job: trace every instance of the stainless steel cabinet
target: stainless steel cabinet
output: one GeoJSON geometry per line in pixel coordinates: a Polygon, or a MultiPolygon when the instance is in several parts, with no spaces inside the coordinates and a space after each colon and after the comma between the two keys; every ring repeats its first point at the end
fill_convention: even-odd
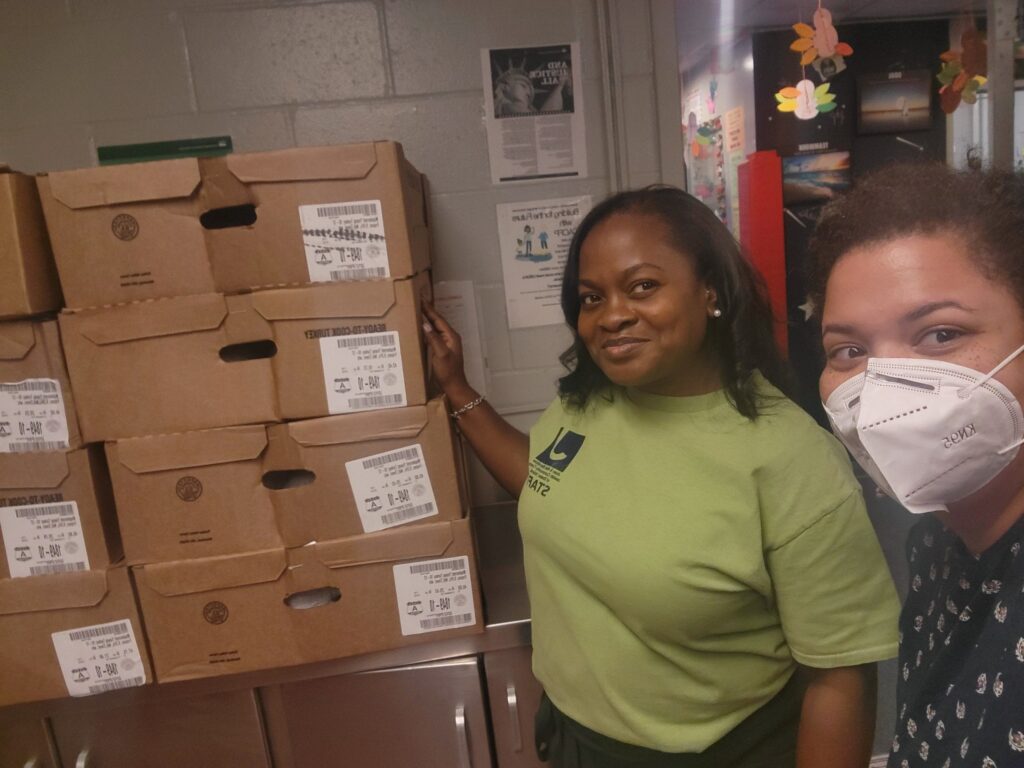
{"type": "Polygon", "coordinates": [[[545,765],[536,756],[534,744],[534,715],[539,705],[542,689],[532,673],[531,661],[532,649],[527,646],[487,652],[484,657],[492,726],[498,768],[541,768],[545,765]]]}
{"type": "Polygon", "coordinates": [[[254,690],[241,690],[186,698],[142,699],[129,705],[107,708],[85,708],[53,715],[51,721],[54,735],[64,768],[223,768],[228,765],[243,768],[270,768],[266,743],[254,690]]]}
{"type": "Polygon", "coordinates": [[[478,655],[473,657],[289,683],[261,689],[268,731],[275,768],[486,768],[493,766],[478,655]]]}
{"type": "Polygon", "coordinates": [[[2,708],[0,712],[0,768],[59,768],[56,758],[52,751],[46,729],[44,718],[30,710],[15,708],[2,708]]]}

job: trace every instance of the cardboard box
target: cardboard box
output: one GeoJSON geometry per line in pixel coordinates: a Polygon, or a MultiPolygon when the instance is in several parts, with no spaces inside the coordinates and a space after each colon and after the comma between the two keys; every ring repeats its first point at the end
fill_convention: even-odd
{"type": "Polygon", "coordinates": [[[478,577],[468,519],[412,526],[287,550],[277,549],[235,556],[139,566],[133,569],[158,681],[165,682],[300,664],[395,648],[415,643],[481,632],[483,627],[478,577]]]}
{"type": "Polygon", "coordinates": [[[351,414],[269,426],[269,445],[264,462],[264,482],[277,490],[271,490],[281,533],[287,547],[372,532],[414,522],[453,520],[462,517],[465,499],[461,497],[455,462],[455,446],[444,401],[436,398],[425,405],[360,414],[351,414]]]}
{"type": "Polygon", "coordinates": [[[226,297],[219,294],[203,294],[61,314],[60,320],[71,378],[79,407],[83,435],[88,442],[277,420],[271,363],[267,355],[273,355],[272,329],[253,309],[249,296],[226,297]]]}
{"type": "Polygon", "coordinates": [[[348,145],[304,148],[199,159],[187,158],[57,172],[38,178],[38,187],[68,308],[80,309],[150,299],[216,292],[231,293],[272,286],[327,281],[409,276],[429,268],[429,242],[423,177],[404,159],[401,146],[392,141],[348,145]]]}
{"type": "Polygon", "coordinates": [[[5,165],[0,164],[0,318],[15,318],[57,310],[62,306],[62,298],[35,180],[30,176],[13,172],[5,165]]]}
{"type": "Polygon", "coordinates": [[[15,321],[0,323],[0,453],[57,450],[79,447],[82,443],[77,413],[66,369],[57,322],[49,319],[41,322],[15,321]]]}
{"type": "Polygon", "coordinates": [[[206,247],[205,231],[200,222],[199,163],[194,157],[135,164],[125,164],[52,173],[38,178],[38,188],[66,303],[69,308],[84,308],[177,295],[206,293],[216,291],[206,247]]]}
{"type": "MultiPolygon", "coordinates": [[[[206,230],[217,290],[228,293],[259,287],[315,282],[408,277],[429,268],[429,241],[423,176],[405,158],[400,144],[384,142],[302,148],[256,153],[243,153],[202,159],[203,203],[208,223],[216,212],[235,214],[234,225],[206,230]]],[[[220,223],[233,223],[229,214],[220,223]]]]}
{"type": "Polygon", "coordinates": [[[123,566],[108,569],[0,580],[0,706],[72,695],[77,696],[145,684],[153,678],[127,569],[123,566]]]}
{"type": "Polygon", "coordinates": [[[325,284],[300,288],[271,290],[250,294],[256,311],[272,326],[277,352],[272,361],[276,381],[279,411],[282,419],[301,419],[364,410],[419,405],[426,402],[426,365],[420,305],[431,297],[430,273],[421,273],[413,278],[325,284]]]}
{"type": "Polygon", "coordinates": [[[262,484],[262,458],[267,445],[266,428],[256,425],[128,439],[107,443],[106,447],[127,563],[136,564],[206,557],[282,546],[269,492],[262,484]]]}
{"type": "Polygon", "coordinates": [[[59,573],[105,568],[122,557],[112,495],[101,446],[90,446],[79,450],[0,455],[0,578],[25,577],[48,573],[59,573]]]}
{"type": "Polygon", "coordinates": [[[327,284],[238,295],[205,294],[63,313],[60,319],[84,437],[88,442],[290,419],[310,418],[346,412],[423,404],[426,400],[426,369],[419,304],[430,295],[429,272],[406,279],[327,284]]]}

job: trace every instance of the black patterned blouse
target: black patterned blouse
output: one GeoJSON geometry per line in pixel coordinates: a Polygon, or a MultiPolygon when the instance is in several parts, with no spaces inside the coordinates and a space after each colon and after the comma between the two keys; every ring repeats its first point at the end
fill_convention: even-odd
{"type": "Polygon", "coordinates": [[[915,768],[919,766],[997,768],[1024,768],[1024,553],[1024,517],[978,558],[969,553],[959,538],[930,515],[912,527],[906,545],[912,583],[900,619],[899,679],[897,696],[898,720],[887,768],[915,768]]]}

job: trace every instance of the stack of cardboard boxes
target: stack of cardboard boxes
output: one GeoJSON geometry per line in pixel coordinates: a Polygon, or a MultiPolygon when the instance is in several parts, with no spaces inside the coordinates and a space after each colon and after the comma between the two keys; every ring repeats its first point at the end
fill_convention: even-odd
{"type": "Polygon", "coordinates": [[[59,320],[83,444],[104,444],[121,535],[140,605],[157,682],[284,666],[401,646],[443,635],[472,633],[483,629],[475,562],[453,435],[443,400],[428,399],[420,307],[431,296],[424,182],[395,143],[378,142],[78,170],[39,177],[38,187],[67,306],[59,320]]]}
{"type": "Polygon", "coordinates": [[[61,298],[34,178],[0,168],[0,545],[0,705],[67,695],[83,695],[152,681],[140,622],[126,567],[117,565],[121,552],[102,446],[83,446],[54,312],[61,307],[61,298]]]}

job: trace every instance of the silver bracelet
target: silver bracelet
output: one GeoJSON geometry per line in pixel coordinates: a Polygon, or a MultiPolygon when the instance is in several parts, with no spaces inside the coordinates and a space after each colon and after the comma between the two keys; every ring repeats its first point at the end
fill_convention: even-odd
{"type": "Polygon", "coordinates": [[[481,395],[468,403],[457,409],[450,414],[453,420],[458,421],[462,416],[476,407],[485,400],[485,396],[481,395]]]}

